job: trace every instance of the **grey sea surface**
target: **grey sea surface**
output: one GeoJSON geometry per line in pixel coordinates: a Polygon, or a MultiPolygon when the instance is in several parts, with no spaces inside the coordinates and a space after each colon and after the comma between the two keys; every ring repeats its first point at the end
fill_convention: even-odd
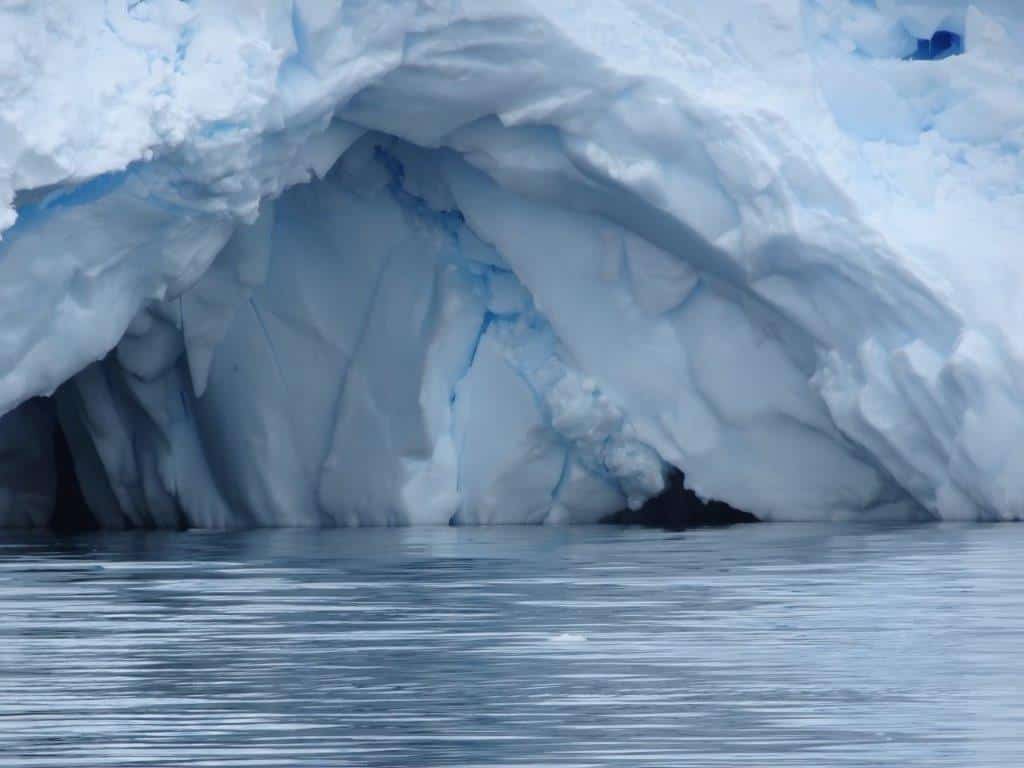
{"type": "Polygon", "coordinates": [[[1024,525],[904,526],[761,525],[677,533],[615,528],[443,528],[227,533],[131,533],[69,536],[0,533],[0,766],[730,766],[1022,766],[1024,756],[1024,525]]]}

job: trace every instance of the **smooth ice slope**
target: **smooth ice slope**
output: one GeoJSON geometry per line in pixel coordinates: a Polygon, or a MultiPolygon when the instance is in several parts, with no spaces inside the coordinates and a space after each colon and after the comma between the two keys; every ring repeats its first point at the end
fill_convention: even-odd
{"type": "Polygon", "coordinates": [[[104,526],[565,522],[592,520],[658,493],[666,465],[680,467],[695,490],[767,519],[903,516],[1017,518],[1024,508],[1024,265],[1018,256],[1024,228],[1024,9],[1013,0],[613,0],[547,3],[513,0],[78,3],[69,1],[0,5],[0,337],[1,476],[35,479],[3,496],[0,519],[14,525],[46,522],[50,417],[18,405],[53,390],[86,497],[104,526]]]}

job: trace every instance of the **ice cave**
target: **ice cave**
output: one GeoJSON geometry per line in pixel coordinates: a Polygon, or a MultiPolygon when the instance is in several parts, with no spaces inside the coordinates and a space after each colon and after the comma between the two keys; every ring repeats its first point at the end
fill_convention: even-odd
{"type": "Polygon", "coordinates": [[[0,355],[0,524],[9,526],[190,527],[560,524],[622,519],[673,487],[757,520],[1018,519],[1024,511],[1024,7],[1015,0],[332,0],[24,1],[0,4],[0,355]]]}

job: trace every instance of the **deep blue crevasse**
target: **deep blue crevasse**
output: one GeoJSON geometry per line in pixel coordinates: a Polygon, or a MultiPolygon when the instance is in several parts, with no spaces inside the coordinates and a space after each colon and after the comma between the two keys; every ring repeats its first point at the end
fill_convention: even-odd
{"type": "Polygon", "coordinates": [[[963,53],[964,49],[962,36],[956,33],[945,30],[937,30],[930,39],[917,39],[917,50],[907,58],[911,60],[938,60],[963,53]]]}

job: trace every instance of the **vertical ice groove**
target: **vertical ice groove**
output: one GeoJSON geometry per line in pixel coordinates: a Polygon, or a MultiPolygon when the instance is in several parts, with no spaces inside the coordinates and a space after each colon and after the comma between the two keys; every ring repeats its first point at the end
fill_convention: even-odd
{"type": "Polygon", "coordinates": [[[255,297],[250,297],[248,303],[251,309],[265,341],[273,363],[275,373],[287,398],[291,399],[288,392],[289,388],[284,371],[279,361],[275,347],[259,309],[257,306],[255,297]]]}
{"type": "MultiPolygon", "coordinates": [[[[453,422],[459,384],[466,378],[473,366],[482,340],[493,320],[493,314],[488,311],[484,313],[483,319],[477,331],[466,363],[452,384],[448,401],[449,403],[450,418],[453,422]]],[[[460,494],[463,489],[461,462],[456,472],[456,489],[460,494]]],[[[459,444],[457,452],[461,455],[465,444],[459,444]]],[[[458,510],[452,515],[451,520],[455,521],[458,517],[458,510]]]]}

